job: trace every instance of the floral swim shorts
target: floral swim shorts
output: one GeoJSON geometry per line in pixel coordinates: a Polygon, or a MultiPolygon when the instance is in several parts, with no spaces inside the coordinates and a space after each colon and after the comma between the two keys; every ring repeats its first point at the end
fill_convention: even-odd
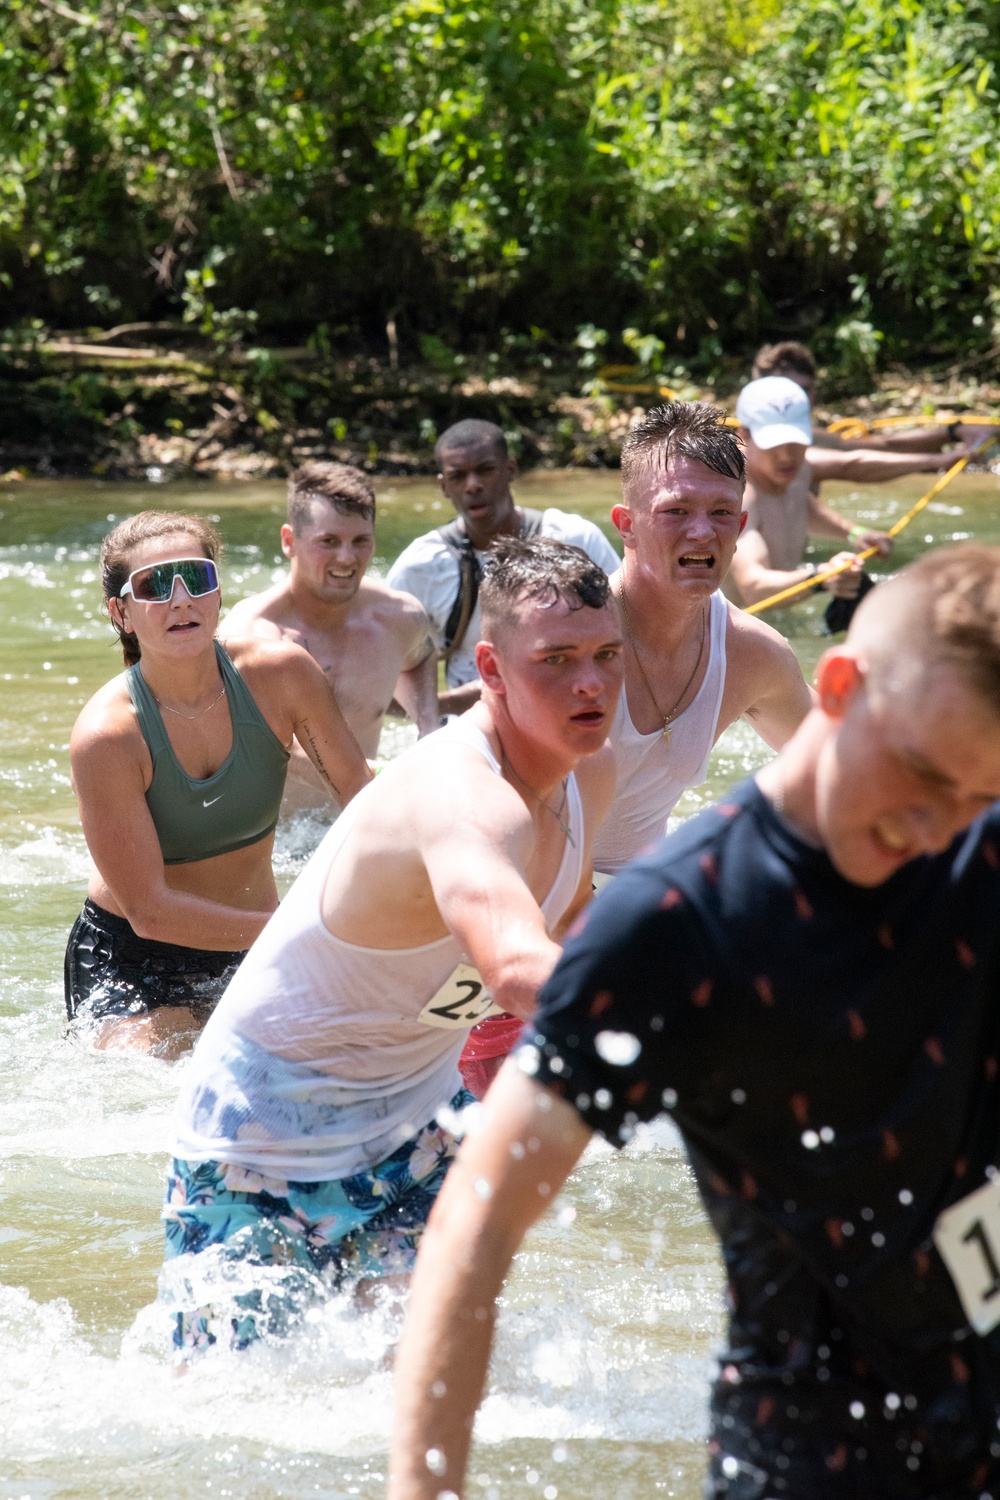
{"type": "MultiPolygon", "coordinates": [[[[174,1346],[183,1359],[217,1342],[223,1333],[232,1348],[244,1348],[263,1336],[287,1336],[321,1288],[336,1289],[344,1279],[408,1274],[412,1270],[426,1221],[459,1145],[456,1137],[433,1120],[382,1162],[357,1176],[315,1183],[277,1180],[225,1162],[173,1160],[168,1172],[162,1217],[166,1227],[165,1279],[170,1278],[174,1346]],[[203,1279],[194,1274],[197,1257],[214,1248],[221,1266],[220,1292],[228,1283],[227,1308],[202,1301],[203,1279]],[[239,1267],[262,1270],[251,1287],[232,1273],[239,1267]],[[188,1275],[176,1276],[181,1265],[170,1265],[182,1256],[188,1275]]],[[[476,1103],[464,1087],[449,1102],[454,1112],[476,1103]]]]}

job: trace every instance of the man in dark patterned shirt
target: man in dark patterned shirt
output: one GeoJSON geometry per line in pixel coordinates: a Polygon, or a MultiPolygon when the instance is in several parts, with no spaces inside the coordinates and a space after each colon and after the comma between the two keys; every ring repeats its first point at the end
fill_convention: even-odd
{"type": "Polygon", "coordinates": [[[708,1495],[736,1500],[861,1500],[1000,1495],[1000,806],[1000,550],[972,545],[932,553],[864,601],[845,644],[828,651],[817,670],[818,703],[775,762],[625,871],[592,905],[541,993],[534,1032],[488,1094],[486,1125],[465,1143],[424,1239],[397,1369],[399,1408],[391,1497],[420,1500],[461,1489],[473,1417],[488,1362],[495,1299],[522,1235],[558,1190],[595,1129],[619,1146],[646,1120],[667,1109],[683,1134],[708,1214],[720,1239],[731,1288],[729,1341],[713,1391],[708,1495]]]}

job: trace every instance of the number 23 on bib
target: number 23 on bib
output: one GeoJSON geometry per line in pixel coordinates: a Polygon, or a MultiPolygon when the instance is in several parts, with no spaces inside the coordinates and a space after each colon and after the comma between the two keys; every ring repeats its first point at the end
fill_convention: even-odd
{"type": "Polygon", "coordinates": [[[447,1029],[467,1029],[489,1016],[503,1013],[494,1003],[477,970],[469,964],[459,964],[441,987],[419,1013],[418,1019],[421,1024],[447,1029]]]}
{"type": "Polygon", "coordinates": [[[1000,1323],[1000,1178],[996,1178],[942,1212],[934,1227],[934,1241],[950,1273],[972,1327],[983,1336],[1000,1323]]]}

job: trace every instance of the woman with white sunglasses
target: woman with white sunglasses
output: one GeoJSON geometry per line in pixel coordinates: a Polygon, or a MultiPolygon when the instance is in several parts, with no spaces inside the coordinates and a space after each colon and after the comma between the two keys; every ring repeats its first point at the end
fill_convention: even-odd
{"type": "Polygon", "coordinates": [[[217,565],[221,538],[200,517],[151,511],[129,518],[108,534],[101,551],[103,595],[128,668],[91,698],[76,722],[70,744],[72,775],[87,843],[95,865],[83,911],[70,934],[65,967],[66,1004],[71,1021],[87,1026],[93,1045],[176,1055],[203,1025],[249,947],[279,903],[270,860],[292,738],[296,738],[341,806],[371,778],[367,763],[348,728],[324,674],[306,651],[291,643],[250,638],[221,645],[214,639],[222,603],[217,565]]]}

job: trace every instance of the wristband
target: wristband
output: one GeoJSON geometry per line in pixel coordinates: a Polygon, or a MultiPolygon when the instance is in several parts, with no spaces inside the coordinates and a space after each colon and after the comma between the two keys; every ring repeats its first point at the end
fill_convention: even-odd
{"type": "Polygon", "coordinates": [[[849,541],[860,540],[865,536],[866,528],[856,523],[849,528],[846,539],[849,541]]]}
{"type": "Polygon", "coordinates": [[[961,419],[956,419],[949,423],[946,428],[948,440],[956,443],[959,439],[959,430],[962,425],[961,419]]]}
{"type": "MultiPolygon", "coordinates": [[[[802,565],[809,570],[809,577],[814,579],[820,569],[816,563],[807,563],[802,565]]],[[[820,581],[814,585],[817,591],[825,590],[826,586],[825,581],[820,581]]],[[[809,580],[803,580],[804,582],[809,580]]]]}

